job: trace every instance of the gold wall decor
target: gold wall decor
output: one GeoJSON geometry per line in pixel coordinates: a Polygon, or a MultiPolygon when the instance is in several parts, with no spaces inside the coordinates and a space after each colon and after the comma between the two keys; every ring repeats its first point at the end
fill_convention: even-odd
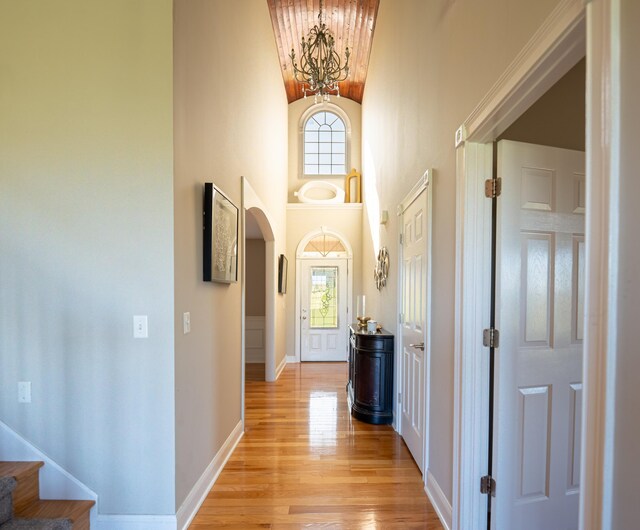
{"type": "Polygon", "coordinates": [[[351,203],[351,180],[355,178],[356,180],[356,188],[355,199],[355,203],[362,203],[361,190],[361,174],[354,169],[352,169],[350,173],[346,175],[345,180],[345,203],[351,203]]]}

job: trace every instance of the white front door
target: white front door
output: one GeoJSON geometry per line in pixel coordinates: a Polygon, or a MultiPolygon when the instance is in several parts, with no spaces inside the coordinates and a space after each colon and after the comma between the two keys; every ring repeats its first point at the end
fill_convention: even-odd
{"type": "Polygon", "coordinates": [[[498,143],[498,177],[502,178],[502,195],[498,198],[497,295],[496,322],[501,336],[496,355],[494,445],[493,449],[496,485],[494,529],[543,530],[573,530],[578,528],[578,511],[580,479],[583,314],[584,302],[584,258],[585,157],[583,152],[505,141],[498,143]]]}
{"type": "Polygon", "coordinates": [[[348,271],[346,259],[319,259],[317,260],[302,260],[301,269],[301,313],[300,317],[301,341],[301,361],[347,361],[348,328],[347,307],[347,275],[348,271]]]}
{"type": "Polygon", "coordinates": [[[403,237],[402,260],[403,265],[402,280],[402,320],[401,329],[402,333],[401,422],[401,433],[419,468],[423,472],[425,440],[425,408],[426,338],[427,255],[428,241],[426,206],[425,196],[430,190],[425,190],[407,208],[402,215],[403,237]]]}

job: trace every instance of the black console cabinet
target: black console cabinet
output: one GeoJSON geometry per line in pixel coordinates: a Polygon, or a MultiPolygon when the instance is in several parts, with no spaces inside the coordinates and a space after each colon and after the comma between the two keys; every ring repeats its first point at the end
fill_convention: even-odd
{"type": "Polygon", "coordinates": [[[351,324],[349,331],[350,335],[349,346],[349,381],[347,385],[348,402],[351,413],[355,418],[368,423],[377,424],[387,424],[392,423],[394,339],[394,335],[383,330],[379,333],[371,334],[365,331],[358,331],[357,324],[351,324]]]}

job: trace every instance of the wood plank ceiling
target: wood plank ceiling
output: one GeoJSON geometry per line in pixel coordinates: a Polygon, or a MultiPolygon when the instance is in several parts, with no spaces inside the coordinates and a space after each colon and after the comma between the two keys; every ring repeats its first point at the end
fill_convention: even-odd
{"type": "MultiPolygon", "coordinates": [[[[324,5],[326,23],[335,37],[335,49],[343,59],[346,46],[351,50],[350,66],[350,75],[348,79],[340,83],[340,94],[361,104],[363,95],[376,19],[380,0],[325,0],[324,5]]],[[[317,22],[320,4],[320,0],[267,0],[269,8],[280,61],[283,78],[289,103],[302,98],[303,94],[300,86],[293,76],[293,69],[289,56],[291,49],[295,48],[296,58],[299,63],[301,39],[308,36],[309,31],[317,22]]]]}

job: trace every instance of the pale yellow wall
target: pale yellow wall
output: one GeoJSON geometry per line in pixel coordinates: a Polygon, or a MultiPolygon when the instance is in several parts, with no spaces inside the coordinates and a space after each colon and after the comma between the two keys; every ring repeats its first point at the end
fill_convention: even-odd
{"type": "Polygon", "coordinates": [[[499,138],[541,145],[584,151],[585,147],[585,80],[586,60],[582,59],[553,86],[505,131],[499,138]]]}
{"type": "Polygon", "coordinates": [[[0,355],[0,419],[98,494],[100,514],[174,514],[173,263],[173,191],[172,0],[60,0],[45,2],[1,0],[0,5],[0,355]],[[149,338],[133,339],[133,315],[148,315],[149,338]],[[32,403],[17,404],[17,381],[32,382],[32,403]]]}
{"type": "MultiPolygon", "coordinates": [[[[360,171],[362,167],[361,160],[361,105],[347,98],[332,97],[329,105],[321,104],[315,105],[313,98],[300,99],[288,105],[288,113],[289,128],[288,137],[289,155],[288,172],[289,176],[288,193],[289,202],[299,202],[293,193],[311,179],[305,178],[300,178],[301,172],[301,161],[300,157],[301,145],[301,119],[303,115],[310,107],[315,106],[319,110],[323,108],[331,111],[331,105],[336,105],[348,115],[351,124],[350,157],[350,167],[360,171]]],[[[344,190],[344,177],[330,178],[329,180],[344,190]]]]}
{"type": "MultiPolygon", "coordinates": [[[[362,210],[337,205],[333,207],[319,208],[313,206],[302,209],[290,208],[287,212],[287,258],[289,263],[288,272],[288,290],[286,296],[287,323],[286,328],[286,348],[287,354],[293,356],[295,352],[295,327],[298,322],[295,312],[296,288],[296,251],[301,240],[310,232],[320,230],[321,227],[338,232],[346,238],[352,247],[353,255],[353,267],[349,273],[353,275],[353,298],[362,292],[362,277],[360,273],[362,269],[362,210]]],[[[355,309],[352,300],[351,307],[355,309]]],[[[373,268],[370,276],[373,277],[373,268]]]]}
{"type": "Polygon", "coordinates": [[[262,239],[247,239],[245,243],[246,261],[246,276],[245,314],[248,316],[265,316],[265,241],[262,239]]]}
{"type": "MultiPolygon", "coordinates": [[[[174,0],[175,173],[174,185],[175,265],[175,324],[177,328],[175,344],[176,436],[176,506],[180,505],[241,419],[241,284],[202,283],[202,186],[205,181],[214,181],[238,207],[241,203],[241,175],[246,177],[267,208],[274,223],[276,254],[285,251],[285,207],[287,192],[287,104],[267,4],[262,0],[243,0],[242,4],[221,0],[174,0]],[[191,313],[191,334],[183,335],[181,328],[182,314],[185,310],[191,313]]],[[[282,357],[284,353],[284,307],[279,303],[276,315],[276,352],[282,357]]]]}
{"type": "Polygon", "coordinates": [[[381,0],[362,110],[362,149],[365,196],[369,201],[364,217],[363,275],[368,307],[390,329],[395,331],[397,288],[397,217],[391,214],[387,227],[377,225],[380,208],[388,207],[391,212],[427,168],[434,168],[433,211],[432,355],[431,378],[432,387],[429,468],[448,499],[452,500],[454,300],[455,226],[456,201],[454,135],[457,129],[556,5],[558,0],[488,0],[481,2],[474,0],[381,0]],[[365,281],[373,267],[379,244],[389,247],[392,265],[386,287],[379,295],[371,281],[365,281]]]}

